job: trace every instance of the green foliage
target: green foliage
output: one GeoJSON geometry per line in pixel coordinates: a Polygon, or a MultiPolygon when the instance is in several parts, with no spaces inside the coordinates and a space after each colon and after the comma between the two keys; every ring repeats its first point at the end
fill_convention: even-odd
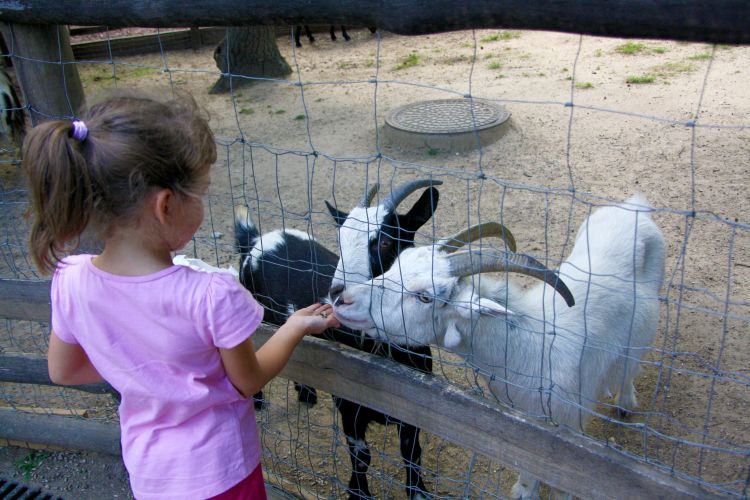
{"type": "Polygon", "coordinates": [[[594,87],[594,85],[590,82],[576,82],[574,86],[578,89],[590,89],[594,87]]]}
{"type": "Polygon", "coordinates": [[[299,121],[307,119],[305,114],[300,114],[296,116],[295,115],[294,119],[299,121]]]}
{"type": "Polygon", "coordinates": [[[35,470],[42,464],[44,460],[50,456],[50,452],[33,450],[24,457],[15,461],[14,460],[14,465],[19,471],[23,473],[24,480],[26,481],[30,480],[31,473],[35,470]]]}
{"type": "Polygon", "coordinates": [[[400,70],[408,68],[414,67],[420,64],[420,58],[418,54],[414,52],[412,52],[398,64],[395,68],[396,70],[400,70]]]}
{"type": "Polygon", "coordinates": [[[639,76],[630,76],[626,78],[626,82],[630,84],[647,84],[655,82],[655,77],[652,75],[641,75],[639,76]]]}
{"type": "Polygon", "coordinates": [[[623,54],[630,55],[634,55],[642,52],[646,49],[646,45],[642,43],[632,42],[627,42],[619,46],[614,50],[617,52],[623,54]]]}
{"type": "Polygon", "coordinates": [[[521,37],[521,33],[512,31],[502,31],[499,33],[492,34],[481,38],[480,42],[484,43],[488,43],[498,41],[507,41],[512,39],[516,39],[521,37]]]}

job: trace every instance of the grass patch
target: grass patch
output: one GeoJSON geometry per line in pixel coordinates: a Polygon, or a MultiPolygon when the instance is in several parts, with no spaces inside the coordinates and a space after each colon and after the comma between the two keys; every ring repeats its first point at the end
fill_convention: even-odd
{"type": "Polygon", "coordinates": [[[713,56],[709,53],[700,53],[702,54],[698,54],[691,56],[689,56],[688,59],[694,61],[701,61],[710,60],[713,56]]]}
{"type": "Polygon", "coordinates": [[[663,54],[667,52],[667,49],[663,47],[652,47],[640,42],[627,42],[616,47],[615,52],[627,55],[634,55],[642,53],[649,54],[663,54]]]}
{"type": "Polygon", "coordinates": [[[23,475],[25,481],[29,481],[31,473],[35,470],[42,464],[44,460],[50,456],[50,452],[33,450],[24,457],[14,461],[14,465],[23,475]]]}
{"type": "Polygon", "coordinates": [[[499,62],[494,61],[496,62],[492,62],[486,67],[491,70],[498,70],[502,68],[504,66],[499,62]]]}
{"type": "Polygon", "coordinates": [[[576,82],[574,86],[578,89],[590,89],[594,87],[594,85],[590,82],[576,82]]]}
{"type": "Polygon", "coordinates": [[[689,73],[693,72],[696,68],[694,65],[687,62],[673,62],[669,63],[666,63],[652,68],[652,72],[663,78],[666,78],[680,74],[689,73]]]}
{"type": "Polygon", "coordinates": [[[244,114],[249,115],[254,113],[255,112],[253,108],[241,108],[239,111],[240,114],[244,114]]]}
{"type": "Polygon", "coordinates": [[[646,45],[642,43],[632,42],[627,42],[619,46],[615,50],[617,53],[629,55],[634,55],[642,52],[646,50],[646,45]]]}
{"type": "Polygon", "coordinates": [[[286,110],[280,109],[273,111],[273,114],[278,115],[286,113],[286,110]]]}
{"type": "Polygon", "coordinates": [[[409,68],[414,67],[420,64],[420,58],[418,54],[414,52],[412,52],[398,64],[395,68],[396,70],[400,70],[409,68]]]}
{"type": "Polygon", "coordinates": [[[628,76],[626,79],[626,83],[631,84],[647,84],[654,83],[656,77],[652,75],[640,75],[638,76],[628,76]]]}
{"type": "Polygon", "coordinates": [[[486,43],[501,41],[507,41],[513,39],[517,39],[521,37],[521,33],[513,31],[501,31],[503,32],[496,33],[482,37],[479,42],[486,43]]]}
{"type": "Polygon", "coordinates": [[[94,83],[104,85],[102,86],[113,85],[119,81],[137,79],[153,75],[164,71],[160,68],[148,67],[138,67],[117,65],[113,70],[112,65],[90,64],[79,64],[79,73],[82,83],[94,83]]]}
{"type": "Polygon", "coordinates": [[[620,45],[619,44],[615,50],[618,54],[625,54],[631,56],[637,54],[639,54],[645,50],[646,50],[646,44],[637,42],[627,42],[620,45]]]}
{"type": "Polygon", "coordinates": [[[302,114],[300,114],[296,116],[295,115],[294,119],[299,121],[304,120],[306,119],[306,115],[302,114]]]}
{"type": "Polygon", "coordinates": [[[457,55],[455,56],[451,56],[440,59],[440,63],[448,65],[453,65],[461,63],[471,63],[474,59],[474,55],[457,55]]]}

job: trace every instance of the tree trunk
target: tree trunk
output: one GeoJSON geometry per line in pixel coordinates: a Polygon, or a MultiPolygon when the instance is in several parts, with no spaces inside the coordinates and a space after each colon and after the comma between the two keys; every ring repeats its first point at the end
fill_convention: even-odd
{"type": "Polygon", "coordinates": [[[211,94],[226,92],[233,88],[250,85],[255,81],[246,77],[282,77],[291,73],[291,69],[280,53],[276,41],[276,31],[274,26],[250,26],[246,27],[229,27],[224,39],[214,51],[214,58],[222,75],[210,91],[211,94]]]}

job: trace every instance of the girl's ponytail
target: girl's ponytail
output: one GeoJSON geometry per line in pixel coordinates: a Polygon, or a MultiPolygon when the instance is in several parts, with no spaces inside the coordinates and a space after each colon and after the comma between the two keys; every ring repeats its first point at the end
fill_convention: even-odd
{"type": "Polygon", "coordinates": [[[89,138],[82,134],[81,129],[68,121],[50,121],[39,125],[30,131],[23,145],[23,166],[27,176],[31,201],[31,209],[35,216],[31,227],[30,248],[33,261],[42,274],[51,273],[68,249],[77,248],[80,235],[86,229],[91,216],[94,200],[91,177],[83,149],[91,146],[89,138]]]}

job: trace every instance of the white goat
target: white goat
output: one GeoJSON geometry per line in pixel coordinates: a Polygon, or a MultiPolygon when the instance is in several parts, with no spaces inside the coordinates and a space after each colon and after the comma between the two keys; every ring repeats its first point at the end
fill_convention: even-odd
{"type": "MultiPolygon", "coordinates": [[[[492,256],[475,251],[448,253],[443,246],[429,246],[405,250],[386,273],[363,284],[350,285],[340,295],[333,310],[343,324],[377,338],[403,344],[441,344],[466,358],[485,375],[492,392],[498,399],[535,416],[572,427],[584,427],[598,401],[605,395],[618,394],[618,406],[632,410],[637,404],[633,383],[642,357],[652,342],[660,320],[658,298],[664,270],[665,249],[662,233],[649,216],[650,206],[637,195],[620,206],[601,208],[588,217],[580,229],[570,257],[561,264],[558,275],[530,257],[510,252],[492,256]],[[564,300],[543,282],[525,291],[507,280],[471,275],[494,271],[517,272],[537,277],[554,287],[564,300]],[[561,282],[563,278],[570,286],[570,290],[561,282]]],[[[537,496],[539,481],[522,472],[512,491],[513,498],[537,496]]]]}

